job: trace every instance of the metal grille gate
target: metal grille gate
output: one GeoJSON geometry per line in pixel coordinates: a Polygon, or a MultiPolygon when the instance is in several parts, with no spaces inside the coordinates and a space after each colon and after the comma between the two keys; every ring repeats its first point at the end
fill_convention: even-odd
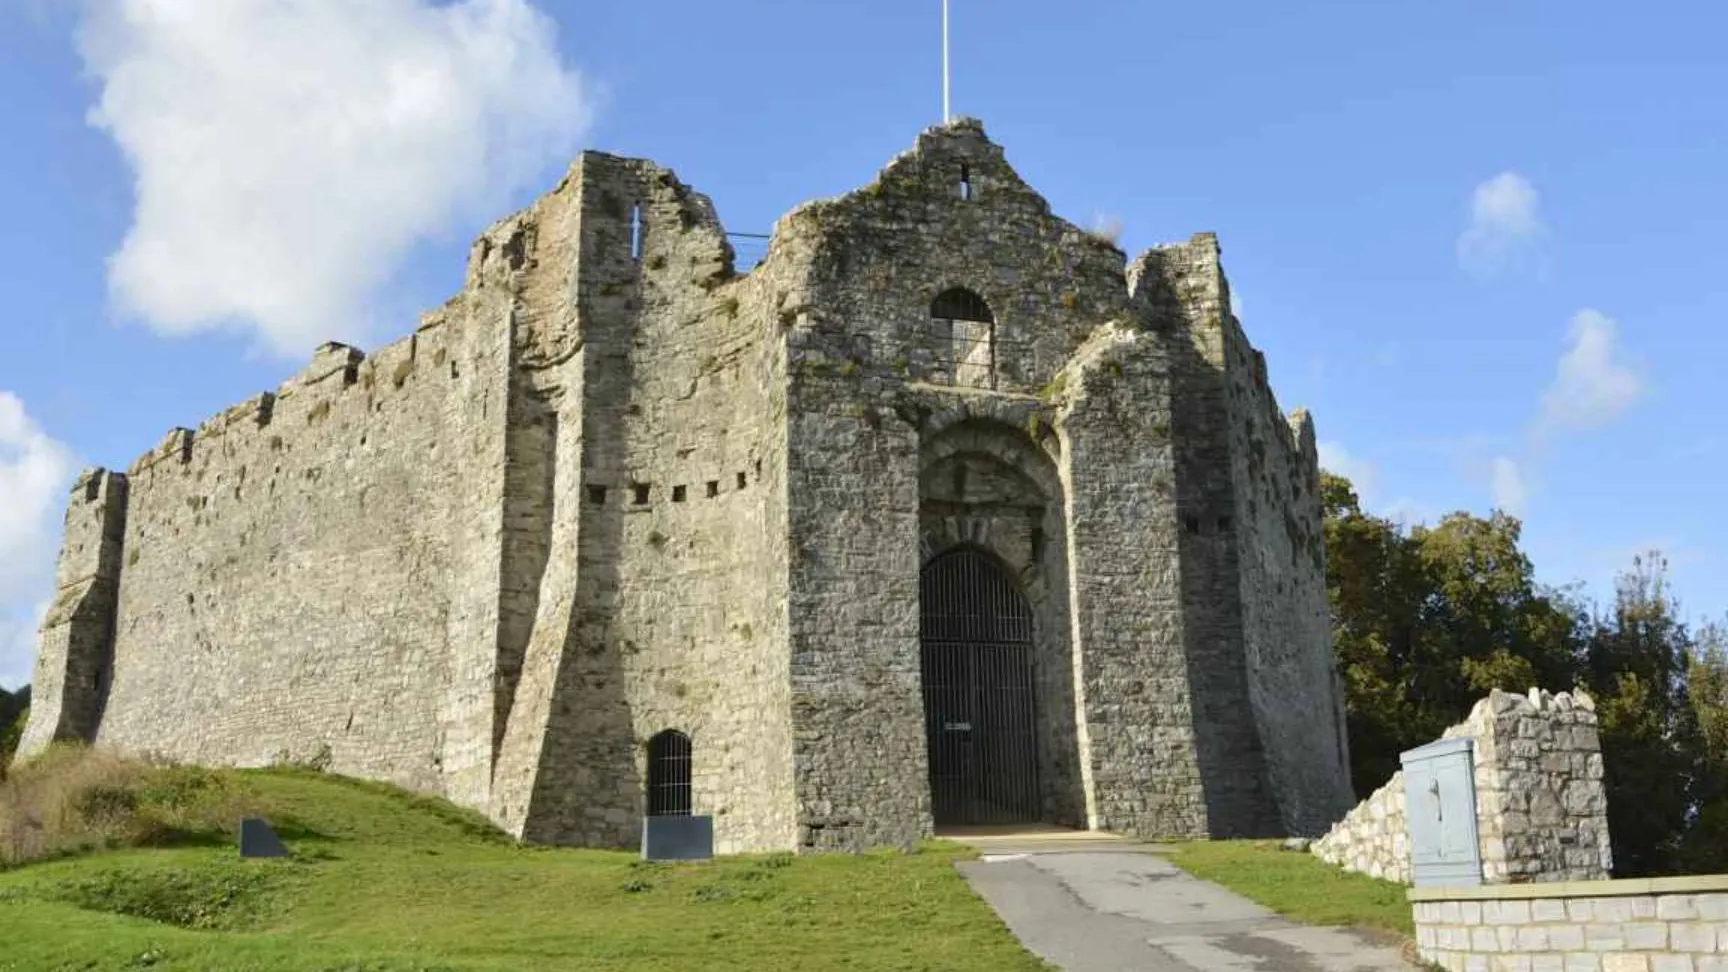
{"type": "Polygon", "coordinates": [[[648,747],[648,763],[647,812],[649,816],[689,816],[692,810],[692,749],[689,737],[676,730],[664,730],[651,738],[648,747]]]}
{"type": "Polygon", "coordinates": [[[938,825],[1019,823],[1039,820],[1033,677],[1033,625],[1031,607],[1012,578],[989,556],[977,550],[964,549],[940,555],[924,568],[921,581],[922,678],[934,820],[938,825]]]}

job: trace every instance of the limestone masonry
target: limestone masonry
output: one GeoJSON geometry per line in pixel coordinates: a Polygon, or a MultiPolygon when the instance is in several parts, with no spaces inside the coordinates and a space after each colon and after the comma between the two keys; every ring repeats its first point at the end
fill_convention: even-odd
{"type": "MultiPolygon", "coordinates": [[[[1607,879],[1613,868],[1598,727],[1592,699],[1584,693],[1558,694],[1532,689],[1528,697],[1496,690],[1477,703],[1464,721],[1448,729],[1441,738],[1469,737],[1473,740],[1478,842],[1484,883],[1590,881],[1607,879]]],[[[1400,771],[1312,846],[1313,853],[1332,864],[1390,881],[1411,884],[1411,853],[1405,816],[1405,779],[1400,771]]]]}
{"type": "Polygon", "coordinates": [[[929,129],[865,189],[800,206],[779,220],[762,263],[742,274],[710,201],[649,161],[585,152],[554,191],[477,239],[462,291],[403,340],[369,354],[329,343],[288,383],[166,438],[125,472],[88,471],[71,495],[55,601],[44,625],[24,755],[64,738],[214,765],[324,757],[332,770],[444,795],[533,842],[633,845],[646,812],[712,813],[720,851],[909,846],[941,824],[1047,822],[1151,836],[1321,834],[1351,806],[1342,705],[1330,644],[1314,429],[1305,412],[1280,413],[1261,357],[1233,318],[1215,236],[1153,248],[1136,258],[1061,219],[1014,173],[974,119],[929,129]]]}
{"type": "Polygon", "coordinates": [[[1411,892],[1418,951],[1421,959],[1449,972],[1728,972],[1728,879],[1712,876],[1423,889],[1411,892]]]}

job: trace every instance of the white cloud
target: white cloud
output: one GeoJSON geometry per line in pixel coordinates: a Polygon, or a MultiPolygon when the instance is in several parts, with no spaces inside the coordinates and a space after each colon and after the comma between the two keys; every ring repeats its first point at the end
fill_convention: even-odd
{"type": "Polygon", "coordinates": [[[110,263],[110,283],[121,308],[173,336],[221,328],[246,328],[276,351],[298,355],[325,339],[362,340],[371,330],[367,306],[413,245],[466,219],[491,219],[512,193],[571,155],[591,116],[592,98],[586,82],[559,60],[554,23],[523,0],[366,0],[220,0],[89,0],[80,32],[80,51],[102,91],[89,119],[116,139],[136,177],[134,224],[110,263]]]}
{"type": "Polygon", "coordinates": [[[1377,469],[1372,462],[1353,455],[1341,444],[1335,441],[1319,441],[1316,446],[1320,465],[1322,469],[1349,480],[1355,489],[1358,497],[1364,504],[1368,503],[1374,490],[1377,469]]]}
{"type": "Polygon", "coordinates": [[[1457,255],[1461,266],[1471,273],[1486,276],[1513,269],[1534,256],[1536,247],[1546,232],[1538,211],[1538,195],[1533,185],[1522,175],[1508,171],[1495,176],[1477,186],[1472,196],[1469,225],[1457,240],[1457,255]]]}
{"type": "Polygon", "coordinates": [[[1513,459],[1503,456],[1494,458],[1490,465],[1489,484],[1494,507],[1514,516],[1522,517],[1528,498],[1528,486],[1520,467],[1513,459]]]}
{"type": "Polygon", "coordinates": [[[34,654],[35,632],[53,581],[54,560],[64,499],[77,467],[71,450],[42,431],[16,395],[0,389],[0,685],[15,685],[27,681],[34,654]]]}
{"type": "Polygon", "coordinates": [[[1594,309],[1584,309],[1573,316],[1568,333],[1567,346],[1558,363],[1555,374],[1543,396],[1537,428],[1582,431],[1601,427],[1625,412],[1644,392],[1644,383],[1635,371],[1621,359],[1616,343],[1616,322],[1594,309]]]}

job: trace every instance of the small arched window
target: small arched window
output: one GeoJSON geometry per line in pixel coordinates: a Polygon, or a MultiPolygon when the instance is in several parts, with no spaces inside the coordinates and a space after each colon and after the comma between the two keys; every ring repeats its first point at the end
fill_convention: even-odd
{"type": "Polygon", "coordinates": [[[651,737],[648,744],[647,812],[649,816],[686,816],[692,813],[692,749],[689,737],[678,730],[665,730],[651,737]]]}
{"type": "Polygon", "coordinates": [[[951,288],[938,295],[931,304],[932,335],[941,376],[952,384],[980,388],[994,388],[996,373],[995,322],[990,306],[981,296],[965,288],[951,288]]]}

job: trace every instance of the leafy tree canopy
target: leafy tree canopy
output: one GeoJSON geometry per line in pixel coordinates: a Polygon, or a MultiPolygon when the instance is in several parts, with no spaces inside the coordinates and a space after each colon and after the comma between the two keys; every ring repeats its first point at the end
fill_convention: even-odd
{"type": "Polygon", "coordinates": [[[1719,625],[1690,632],[1666,586],[1666,564],[1658,553],[1638,558],[1619,580],[1613,605],[1603,611],[1583,602],[1574,589],[1541,586],[1519,545],[1521,523],[1498,510],[1486,518],[1455,512],[1434,525],[1407,527],[1365,511],[1348,479],[1323,472],[1327,578],[1337,659],[1344,678],[1354,786],[1363,797],[1391,777],[1402,751],[1435,739],[1493,688],[1523,693],[1534,685],[1554,691],[1583,688],[1597,701],[1618,876],[1728,869],[1728,644],[1719,625]]]}

